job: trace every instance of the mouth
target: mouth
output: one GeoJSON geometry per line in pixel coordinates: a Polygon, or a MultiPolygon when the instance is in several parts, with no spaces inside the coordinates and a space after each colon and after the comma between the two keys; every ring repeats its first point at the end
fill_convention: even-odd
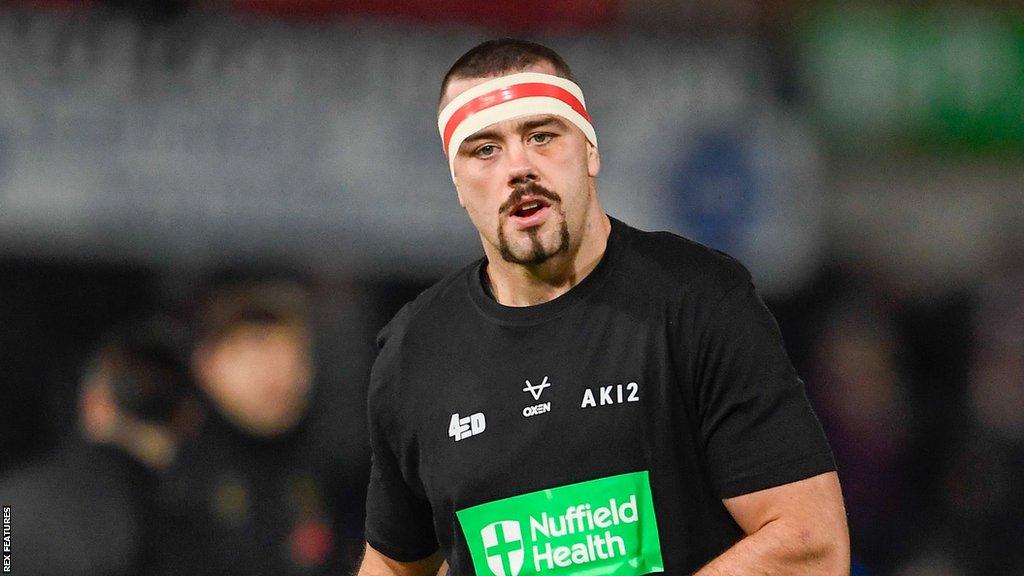
{"type": "Polygon", "coordinates": [[[514,206],[511,214],[514,217],[524,218],[532,215],[549,206],[549,203],[543,199],[538,199],[527,199],[514,206]]]}
{"type": "Polygon", "coordinates": [[[519,229],[534,227],[543,223],[550,209],[550,204],[545,198],[526,198],[514,206],[510,212],[510,219],[519,229]]]}

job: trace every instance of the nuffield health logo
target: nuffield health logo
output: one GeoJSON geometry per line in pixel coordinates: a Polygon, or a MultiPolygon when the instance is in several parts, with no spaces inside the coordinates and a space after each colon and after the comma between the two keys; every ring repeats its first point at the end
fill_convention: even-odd
{"type": "Polygon", "coordinates": [[[583,572],[613,576],[633,576],[664,571],[648,473],[644,471],[593,480],[511,497],[457,511],[477,574],[499,576],[568,575],[583,572]]]}
{"type": "Polygon", "coordinates": [[[499,521],[484,527],[480,532],[488,565],[492,573],[498,576],[518,576],[523,566],[524,557],[523,542],[519,523],[514,521],[499,521]]]}

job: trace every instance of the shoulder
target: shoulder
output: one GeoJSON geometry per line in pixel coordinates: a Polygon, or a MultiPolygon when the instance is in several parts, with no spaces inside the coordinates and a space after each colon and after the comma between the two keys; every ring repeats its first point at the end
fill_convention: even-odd
{"type": "Polygon", "coordinates": [[[409,420],[410,410],[415,411],[418,395],[411,389],[417,387],[417,380],[405,377],[414,374],[432,359],[429,348],[436,345],[448,328],[445,320],[465,315],[464,307],[469,306],[467,290],[468,276],[477,271],[478,261],[444,278],[407,303],[377,335],[379,351],[371,372],[368,391],[367,404],[371,426],[393,431],[400,428],[400,422],[409,420]]]}
{"type": "Polygon", "coordinates": [[[665,231],[649,232],[623,225],[625,234],[628,238],[628,249],[625,267],[634,278],[646,278],[654,288],[667,294],[691,293],[698,292],[705,296],[722,295],[739,286],[748,286],[751,281],[751,275],[745,266],[729,255],[674,233],[665,231]]]}
{"type": "Polygon", "coordinates": [[[467,287],[470,275],[475,273],[479,265],[477,261],[447,276],[421,293],[414,299],[406,304],[377,335],[378,354],[371,373],[370,390],[371,403],[381,396],[394,400],[391,396],[400,394],[396,384],[400,381],[403,373],[414,371],[416,366],[422,364],[423,358],[429,358],[428,348],[436,345],[450,329],[451,319],[465,316],[467,307],[472,306],[469,300],[467,287]]]}
{"type": "Polygon", "coordinates": [[[53,456],[42,459],[37,459],[7,472],[0,480],[0,499],[4,503],[11,502],[24,503],[27,508],[41,505],[51,500],[46,497],[48,490],[63,483],[67,480],[64,469],[53,456]]]}
{"type": "Polygon", "coordinates": [[[399,346],[406,341],[409,335],[436,326],[435,318],[440,315],[450,314],[467,303],[467,285],[470,277],[478,268],[480,264],[479,260],[455,272],[450,274],[422,292],[414,299],[403,306],[399,311],[377,335],[377,344],[381,351],[399,346]]]}

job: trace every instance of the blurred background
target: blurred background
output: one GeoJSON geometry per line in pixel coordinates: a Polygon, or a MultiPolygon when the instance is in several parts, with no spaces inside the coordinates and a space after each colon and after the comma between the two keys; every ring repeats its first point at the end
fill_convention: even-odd
{"type": "Polygon", "coordinates": [[[483,39],[513,34],[546,43],[566,57],[580,81],[599,135],[603,160],[599,189],[608,213],[640,228],[673,230],[730,253],[746,263],[780,324],[792,356],[834,446],[849,510],[856,575],[1024,575],[1024,60],[1024,5],[1011,1],[837,2],[802,0],[191,0],[4,0],[0,9],[0,500],[14,508],[16,534],[49,552],[34,566],[29,543],[15,549],[15,574],[340,574],[357,559],[368,458],[362,405],[377,330],[417,292],[481,254],[478,237],[455,199],[435,126],[439,79],[460,54],[483,39]]]}

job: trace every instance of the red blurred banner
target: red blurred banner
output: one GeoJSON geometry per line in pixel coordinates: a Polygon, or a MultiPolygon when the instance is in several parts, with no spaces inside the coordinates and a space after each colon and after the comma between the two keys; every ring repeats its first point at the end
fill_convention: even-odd
{"type": "Polygon", "coordinates": [[[615,23],[620,16],[620,0],[500,0],[478,1],[456,0],[405,0],[397,2],[393,0],[231,0],[232,6],[241,11],[287,18],[308,18],[317,19],[344,16],[373,15],[437,24],[450,23],[467,23],[500,30],[521,31],[528,30],[575,31],[605,28],[615,23]]]}

